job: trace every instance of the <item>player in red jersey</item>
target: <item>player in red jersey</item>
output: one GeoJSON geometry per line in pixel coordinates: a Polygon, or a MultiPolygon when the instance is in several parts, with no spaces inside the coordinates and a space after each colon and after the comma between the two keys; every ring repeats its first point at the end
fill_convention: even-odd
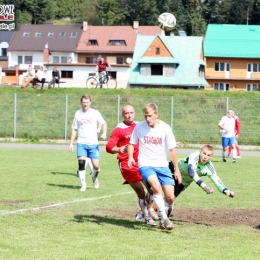
{"type": "MultiPolygon", "coordinates": [[[[129,184],[133,189],[136,193],[138,198],[138,204],[142,211],[147,225],[156,226],[156,224],[150,216],[150,214],[153,218],[158,219],[158,215],[154,211],[151,200],[152,196],[148,193],[146,197],[144,186],[142,181],[142,177],[138,169],[138,164],[135,164],[131,169],[128,165],[128,156],[127,147],[129,143],[131,135],[135,127],[137,122],[134,121],[135,115],[135,111],[133,107],[129,105],[125,105],[122,110],[122,114],[124,121],[117,126],[112,132],[106,146],[106,152],[113,154],[117,153],[117,157],[119,166],[122,176],[125,180],[124,184],[129,184]],[[146,204],[146,198],[149,199],[147,206],[146,204]]],[[[134,157],[137,162],[138,156],[138,143],[134,148],[134,157]]],[[[151,194],[153,192],[150,190],[151,194]]]]}
{"type": "MultiPolygon", "coordinates": [[[[235,134],[236,144],[237,158],[241,158],[240,149],[238,143],[238,139],[240,134],[241,128],[240,120],[238,116],[235,115],[235,111],[233,109],[233,116],[235,119],[235,134]]],[[[229,146],[228,153],[228,157],[230,157],[232,152],[232,146],[229,146]]]]}

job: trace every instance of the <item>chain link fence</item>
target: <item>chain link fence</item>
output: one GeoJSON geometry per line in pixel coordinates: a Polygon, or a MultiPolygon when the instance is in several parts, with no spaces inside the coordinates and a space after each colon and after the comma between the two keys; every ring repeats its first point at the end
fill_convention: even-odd
{"type": "MultiPolygon", "coordinates": [[[[179,97],[168,96],[162,97],[146,97],[124,95],[118,96],[94,96],[93,94],[91,107],[99,110],[106,121],[108,125],[108,136],[112,130],[122,119],[121,114],[121,110],[124,105],[129,104],[134,106],[136,111],[136,120],[139,121],[143,120],[142,109],[146,103],[155,103],[159,108],[159,118],[169,124],[172,128],[177,140],[186,143],[220,143],[221,139],[219,132],[218,123],[222,116],[226,114],[228,108],[233,108],[240,119],[241,123],[241,127],[240,144],[255,145],[260,145],[260,117],[259,113],[260,109],[260,99],[254,99],[212,98],[201,98],[179,97]]],[[[11,94],[0,94],[0,109],[1,113],[0,122],[0,138],[19,138],[31,140],[50,139],[61,139],[67,141],[70,137],[70,127],[76,110],[81,109],[80,99],[80,95],[51,95],[11,94]]]]}

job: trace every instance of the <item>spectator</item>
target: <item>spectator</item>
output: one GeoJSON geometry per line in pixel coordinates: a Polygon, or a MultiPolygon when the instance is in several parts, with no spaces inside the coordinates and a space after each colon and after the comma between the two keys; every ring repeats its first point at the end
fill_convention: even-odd
{"type": "Polygon", "coordinates": [[[33,82],[33,78],[35,77],[35,70],[34,70],[32,65],[30,65],[29,64],[28,69],[24,77],[23,78],[22,87],[20,88],[24,88],[28,87],[29,84],[33,82]]]}
{"type": "Polygon", "coordinates": [[[130,142],[128,146],[128,156],[129,154],[128,165],[131,169],[136,163],[133,155],[134,153],[134,145],[139,144],[138,166],[144,183],[147,187],[151,187],[153,191],[153,199],[156,206],[161,217],[161,220],[158,228],[172,230],[174,227],[173,223],[169,220],[168,216],[169,216],[168,212],[172,210],[172,206],[174,198],[174,180],[168,167],[167,155],[169,154],[176,169],[176,178],[180,184],[181,182],[181,176],[178,167],[178,159],[176,154],[175,147],[177,146],[175,138],[169,125],[158,119],[158,107],[154,104],[147,104],[143,109],[145,120],[138,123],[137,124],[131,136],[130,142]],[[164,206],[166,201],[169,209],[169,210],[164,206]],[[162,193],[163,191],[165,196],[165,202],[162,193]]]}
{"type": "Polygon", "coordinates": [[[223,162],[226,162],[226,152],[228,148],[229,145],[232,145],[232,149],[233,163],[236,163],[236,158],[235,139],[235,119],[233,116],[233,110],[231,109],[229,109],[227,115],[222,117],[218,125],[222,134],[222,158],[223,162]]]}
{"type": "Polygon", "coordinates": [[[102,87],[102,83],[103,84],[106,77],[106,68],[109,67],[111,71],[112,70],[111,65],[105,60],[104,59],[102,56],[98,62],[97,62],[96,66],[95,71],[99,73],[99,81],[100,87],[102,87]]]}
{"type": "Polygon", "coordinates": [[[37,88],[36,87],[37,82],[39,82],[43,85],[41,85],[41,89],[43,89],[44,84],[46,80],[46,74],[47,70],[46,67],[42,66],[40,66],[40,68],[37,72],[35,77],[33,79],[33,88],[37,88]]]}
{"type": "MultiPolygon", "coordinates": [[[[129,105],[125,105],[122,110],[122,114],[124,121],[117,126],[112,132],[106,146],[106,150],[108,153],[117,154],[118,164],[122,175],[125,180],[124,184],[129,184],[137,195],[138,199],[138,205],[141,209],[143,213],[145,221],[147,225],[156,226],[156,224],[152,218],[158,219],[158,216],[155,212],[152,207],[152,201],[150,201],[151,196],[147,193],[148,203],[148,208],[146,202],[146,197],[145,192],[142,181],[142,177],[138,169],[138,165],[134,164],[131,168],[128,165],[128,158],[127,147],[129,143],[131,135],[136,125],[135,116],[135,111],[133,107],[129,105]],[[149,215],[150,212],[151,218],[149,215]]],[[[138,143],[134,147],[134,152],[133,157],[137,163],[138,151],[138,143]]],[[[152,192],[150,188],[151,195],[152,192]]]]}
{"type": "Polygon", "coordinates": [[[85,162],[87,157],[90,157],[93,167],[92,177],[94,188],[98,190],[99,186],[98,175],[100,171],[99,152],[99,146],[98,141],[97,130],[98,124],[102,124],[102,128],[103,132],[100,138],[106,139],[107,125],[105,121],[101,115],[99,111],[91,108],[91,97],[88,95],[83,95],[81,98],[81,103],[82,109],[76,111],[71,128],[71,134],[69,146],[69,151],[73,153],[73,143],[75,139],[78,131],[77,146],[77,155],[79,168],[78,169],[78,174],[80,179],[81,185],[81,191],[85,191],[87,187],[85,176],[86,178],[85,162]]]}
{"type": "Polygon", "coordinates": [[[58,71],[56,67],[54,67],[52,71],[52,79],[49,83],[48,88],[54,87],[56,83],[59,84],[60,78],[60,74],[59,69],[58,71]]]}

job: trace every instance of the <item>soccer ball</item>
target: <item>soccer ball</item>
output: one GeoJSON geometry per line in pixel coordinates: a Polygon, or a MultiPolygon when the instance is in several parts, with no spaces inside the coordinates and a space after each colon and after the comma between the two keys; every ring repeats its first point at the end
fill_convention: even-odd
{"type": "Polygon", "coordinates": [[[165,12],[167,13],[162,13],[158,18],[158,25],[161,29],[165,31],[169,31],[173,30],[176,24],[176,19],[174,15],[170,13],[165,12]]]}

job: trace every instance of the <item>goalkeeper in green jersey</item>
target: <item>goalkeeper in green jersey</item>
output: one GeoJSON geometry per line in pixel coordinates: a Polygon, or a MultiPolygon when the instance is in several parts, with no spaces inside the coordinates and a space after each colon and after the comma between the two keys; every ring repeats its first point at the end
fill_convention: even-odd
{"type": "MultiPolygon", "coordinates": [[[[192,153],[187,157],[183,159],[179,159],[178,162],[179,169],[182,176],[182,183],[175,182],[175,187],[174,191],[175,195],[175,198],[193,182],[193,181],[200,187],[208,194],[210,194],[214,192],[213,188],[206,185],[204,181],[199,177],[204,176],[208,176],[220,192],[232,198],[235,196],[234,191],[228,189],[223,183],[217,174],[215,169],[211,161],[210,161],[213,156],[214,150],[211,145],[206,145],[202,147],[201,151],[197,151],[192,153]]],[[[172,163],[173,162],[169,162],[169,166],[174,178],[174,167],[172,163]]]]}

